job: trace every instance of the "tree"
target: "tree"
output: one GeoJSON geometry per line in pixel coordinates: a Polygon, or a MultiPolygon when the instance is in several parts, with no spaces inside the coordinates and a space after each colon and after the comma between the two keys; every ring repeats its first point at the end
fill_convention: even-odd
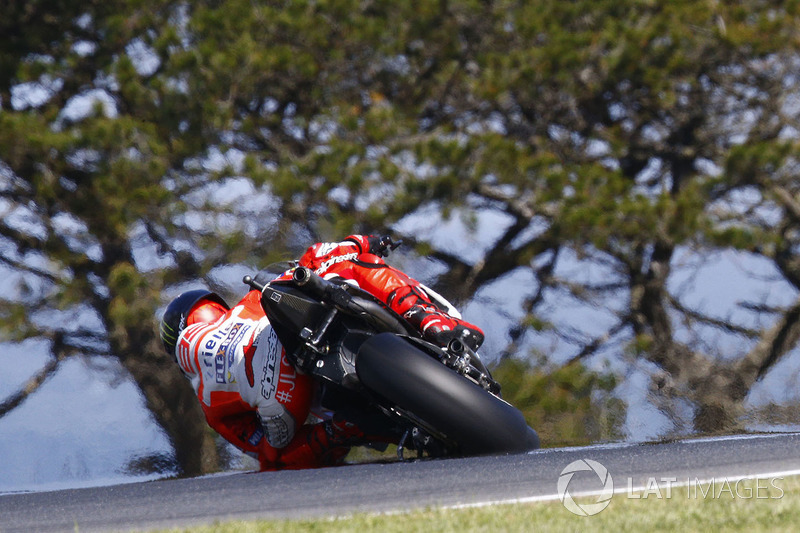
{"type": "MultiPolygon", "coordinates": [[[[129,57],[137,35],[154,20],[133,2],[98,2],[75,7],[68,2],[42,2],[14,3],[4,21],[2,67],[10,76],[1,76],[0,159],[3,163],[3,220],[0,224],[4,264],[19,275],[21,291],[3,300],[3,327],[15,340],[35,336],[49,339],[52,360],[32,381],[33,386],[43,381],[65,358],[77,355],[107,355],[116,357],[139,385],[153,414],[174,445],[176,462],[185,473],[198,473],[216,460],[213,441],[202,426],[200,412],[192,393],[165,354],[160,353],[153,332],[153,311],[159,306],[162,278],[148,275],[136,264],[137,241],[148,231],[148,222],[169,216],[169,192],[163,183],[165,175],[184,155],[159,131],[161,124],[129,109],[133,105],[119,90],[125,88],[124,67],[132,68],[129,57]],[[62,310],[57,315],[47,312],[54,308],[62,310]],[[82,325],[98,321],[98,327],[82,325]]],[[[197,261],[177,257],[170,271],[198,276],[197,261]]],[[[23,401],[31,386],[3,402],[0,412],[4,412],[23,401]]],[[[152,6],[157,14],[164,6],[152,6]]]]}
{"type": "MultiPolygon", "coordinates": [[[[616,344],[657,365],[656,385],[664,398],[687,398],[694,406],[693,428],[708,432],[733,425],[752,386],[797,343],[797,305],[755,309],[757,317],[775,316],[772,327],[757,328],[687,307],[668,283],[680,249],[710,250],[719,247],[735,247],[771,258],[789,286],[797,288],[794,199],[797,106],[790,103],[798,86],[792,73],[797,61],[797,12],[794,7],[765,1],[748,7],[704,2],[643,3],[541,2],[506,5],[506,16],[494,16],[495,25],[471,43],[474,76],[464,76],[474,89],[460,93],[439,107],[453,110],[450,119],[471,114],[463,133],[478,123],[501,131],[469,136],[446,166],[479,202],[494,203],[514,220],[486,258],[470,265],[451,257],[450,272],[468,295],[481,285],[520,266],[533,265],[540,285],[526,304],[533,315],[548,291],[562,291],[590,304],[625,300],[606,330],[598,335],[579,334],[572,362],[616,344]],[[730,354],[704,353],[696,332],[704,324],[754,340],[732,363],[730,354]],[[602,283],[575,282],[554,276],[566,248],[612,275],[602,283]],[[737,207],[733,200],[744,195],[753,197],[747,206],[737,207]],[[525,236],[536,220],[541,229],[532,237],[525,236]],[[688,331],[694,342],[681,341],[679,330],[688,331]]],[[[484,28],[493,17],[480,18],[484,28]]],[[[546,324],[548,316],[532,321],[546,324]]]]}
{"type": "MultiPolygon", "coordinates": [[[[463,304],[504,278],[523,272],[534,280],[524,288],[523,317],[509,324],[507,356],[524,355],[535,338],[557,338],[571,347],[571,363],[622,351],[628,364],[647,361],[665,408],[684,398],[693,406],[692,428],[713,431],[735,421],[750,388],[797,344],[799,306],[750,305],[747,321],[713,315],[688,303],[671,283],[679,254],[690,249],[701,259],[712,250],[737,249],[768,259],[787,285],[797,288],[797,219],[795,103],[798,17],[794,4],[759,2],[741,5],[713,2],[442,2],[291,2],[283,5],[236,0],[188,2],[118,0],[80,5],[45,0],[10,4],[0,40],[0,192],[2,265],[19,280],[21,289],[1,300],[0,317],[10,339],[49,338],[53,361],[32,381],[33,388],[66,357],[82,354],[115,356],[140,387],[152,412],[171,440],[179,468],[187,475],[214,468],[215,450],[187,384],[157,344],[152,314],[190,280],[233,293],[218,264],[258,265],[295,255],[313,240],[334,239],[352,232],[388,232],[424,209],[477,226],[481,213],[497,213],[505,221],[476,259],[413,231],[401,237],[441,266],[429,282],[463,304]],[[746,338],[748,348],[724,359],[701,345],[708,327],[746,338]],[[561,305],[603,309],[603,321],[566,328],[552,315],[561,305]],[[63,317],[96,317],[97,327],[73,327],[63,317]],[[43,313],[60,308],[59,321],[43,313]]],[[[23,401],[28,389],[1,401],[0,414],[23,401]]]]}

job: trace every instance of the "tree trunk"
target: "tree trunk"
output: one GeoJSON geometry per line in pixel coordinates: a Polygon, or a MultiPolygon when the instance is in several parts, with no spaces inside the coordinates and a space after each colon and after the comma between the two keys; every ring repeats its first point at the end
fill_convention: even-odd
{"type": "Polygon", "coordinates": [[[112,351],[117,354],[124,368],[128,371],[143,393],[148,408],[155,420],[164,431],[173,448],[175,465],[181,476],[195,476],[219,470],[221,466],[213,433],[208,427],[198,400],[190,384],[181,373],[178,367],[164,351],[154,333],[146,324],[134,331],[128,330],[130,342],[119,343],[112,340],[112,351]]]}

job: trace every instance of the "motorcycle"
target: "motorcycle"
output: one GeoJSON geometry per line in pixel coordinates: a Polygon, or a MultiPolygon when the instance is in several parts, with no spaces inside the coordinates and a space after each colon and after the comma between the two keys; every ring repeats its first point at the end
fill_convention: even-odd
{"type": "MultiPolygon", "coordinates": [[[[521,412],[501,398],[500,387],[476,353],[456,338],[443,348],[422,339],[418,331],[384,303],[369,293],[350,284],[326,280],[304,266],[291,266],[275,279],[273,270],[262,271],[254,278],[245,275],[243,282],[262,293],[261,304],[286,352],[288,362],[317,381],[321,391],[320,402],[322,409],[339,413],[371,435],[380,435],[397,444],[397,455],[402,461],[408,448],[414,449],[419,457],[465,456],[520,453],[539,448],[538,434],[527,425],[521,412]]],[[[387,240],[383,255],[399,244],[387,240]]]]}

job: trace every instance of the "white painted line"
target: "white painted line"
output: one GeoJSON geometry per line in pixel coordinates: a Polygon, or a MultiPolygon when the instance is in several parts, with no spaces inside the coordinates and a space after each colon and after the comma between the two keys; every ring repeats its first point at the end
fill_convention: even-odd
{"type": "Polygon", "coordinates": [[[711,437],[699,437],[668,441],[616,442],[589,445],[585,446],[576,446],[553,448],[542,448],[528,452],[526,454],[543,454],[556,452],[575,451],[585,451],[609,449],[630,448],[646,445],[669,444],[689,444],[707,442],[714,442],[761,439],[769,439],[800,435],[800,432],[783,432],[779,433],[731,435],[711,437]]]}
{"type": "Polygon", "coordinates": [[[786,432],[784,433],[752,434],[732,435],[709,437],[702,437],[683,439],[675,442],[681,444],[700,442],[717,442],[742,440],[769,439],[790,436],[795,436],[800,435],[800,433],[794,432],[786,432]]]}

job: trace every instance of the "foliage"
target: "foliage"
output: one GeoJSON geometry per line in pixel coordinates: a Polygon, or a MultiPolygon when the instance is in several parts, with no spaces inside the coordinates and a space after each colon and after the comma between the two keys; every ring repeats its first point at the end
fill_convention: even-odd
{"type": "Polygon", "coordinates": [[[506,358],[499,362],[492,372],[495,379],[501,383],[503,398],[523,412],[529,425],[536,429],[544,446],[581,445],[602,441],[619,440],[624,437],[623,427],[625,408],[621,401],[610,395],[616,385],[615,376],[589,371],[579,361],[550,371],[536,366],[528,360],[506,358]]]}
{"type": "MultiPolygon", "coordinates": [[[[561,350],[559,361],[616,356],[621,364],[647,363],[663,403],[690,402],[693,419],[676,422],[692,430],[711,431],[738,424],[745,398],[758,380],[795,349],[800,333],[800,246],[797,162],[799,8],[797,2],[611,1],[290,2],[133,0],[74,2],[40,0],[9,3],[0,24],[0,262],[8,284],[0,303],[5,340],[39,336],[51,341],[52,362],[33,380],[40,383],[68,356],[113,356],[141,387],[149,406],[176,448],[176,461],[187,474],[213,467],[215,453],[187,384],[158,347],[151,316],[187,283],[203,284],[230,296],[236,293],[218,265],[257,266],[298,255],[311,241],[335,239],[352,232],[395,232],[438,265],[427,282],[458,303],[468,303],[523,271],[531,281],[516,291],[522,309],[507,310],[508,354],[522,353],[541,339],[561,350]],[[789,300],[737,301],[735,312],[716,314],[694,303],[674,280],[680,258],[690,250],[701,263],[717,250],[730,250],[769,263],[789,300]],[[416,231],[407,221],[429,215],[463,222],[466,238],[416,231]],[[709,332],[739,341],[728,354],[707,339],[709,332]],[[478,231],[487,212],[504,221],[490,230],[478,231]],[[559,318],[566,307],[591,320],[559,318]]],[[[0,404],[0,415],[19,404],[24,395],[0,404]]],[[[584,372],[569,365],[562,374],[582,381],[584,372]]]]}

